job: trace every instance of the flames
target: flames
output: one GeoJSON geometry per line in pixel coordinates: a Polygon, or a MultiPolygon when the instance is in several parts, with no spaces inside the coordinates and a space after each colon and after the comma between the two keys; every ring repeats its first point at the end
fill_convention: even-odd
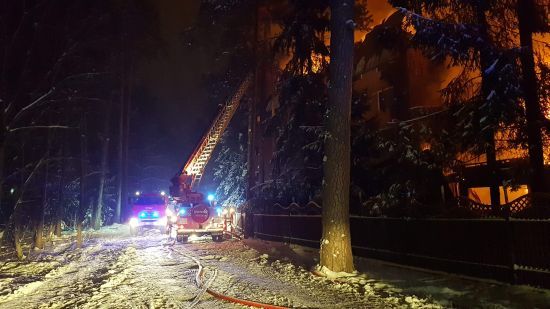
{"type": "MultiPolygon", "coordinates": [[[[365,6],[372,18],[372,26],[380,24],[397,10],[385,0],[375,1],[370,1],[358,1],[361,5],[365,6]]],[[[534,48],[536,54],[542,62],[550,66],[550,34],[537,34],[533,36],[534,48]]],[[[462,73],[462,68],[455,66],[450,66],[448,60],[445,64],[445,68],[436,73],[439,75],[440,84],[434,86],[433,90],[437,92],[441,89],[445,88],[455,77],[462,73]]],[[[306,74],[311,72],[316,73],[320,72],[330,61],[330,57],[317,54],[313,54],[311,58],[313,64],[310,70],[304,68],[302,73],[306,74]]],[[[279,55],[277,63],[277,67],[282,70],[286,67],[292,57],[291,53],[286,55],[279,55]]],[[[269,34],[268,37],[275,37],[279,35],[282,30],[278,24],[273,22],[267,26],[269,34]]],[[[356,43],[361,42],[370,30],[356,30],[354,34],[354,39],[356,43]]],[[[550,100],[542,104],[545,117],[550,120],[550,100]]],[[[323,38],[326,45],[330,46],[330,33],[326,33],[323,38]]],[[[410,24],[405,23],[406,28],[405,30],[411,33],[415,31],[410,24]]],[[[513,40],[520,40],[517,36],[513,40]]]]}
{"type": "MultiPolygon", "coordinates": [[[[378,25],[397,10],[384,0],[380,1],[367,1],[361,0],[357,2],[366,8],[372,18],[373,23],[370,26],[378,25]]],[[[304,74],[310,73],[319,73],[330,61],[330,57],[317,54],[313,54],[311,58],[313,64],[311,70],[304,68],[303,71],[304,74]]],[[[266,40],[269,38],[277,37],[282,31],[281,27],[274,21],[266,18],[264,21],[268,21],[269,25],[263,25],[269,34],[263,34],[261,30],[259,40],[266,40]]],[[[280,70],[284,70],[292,57],[291,52],[290,54],[278,55],[277,66],[280,70]]],[[[368,29],[356,29],[354,32],[354,43],[361,43],[370,30],[368,29]]],[[[323,36],[323,40],[326,46],[330,46],[330,33],[326,32],[323,36]]]]}

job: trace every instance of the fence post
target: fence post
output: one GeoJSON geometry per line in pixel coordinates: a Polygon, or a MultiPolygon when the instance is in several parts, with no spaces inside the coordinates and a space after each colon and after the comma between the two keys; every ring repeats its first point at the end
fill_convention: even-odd
{"type": "Polygon", "coordinates": [[[515,248],[514,241],[515,241],[513,223],[511,219],[510,204],[506,204],[504,209],[505,215],[505,227],[508,241],[507,242],[508,260],[510,275],[509,279],[511,284],[517,284],[517,276],[515,266],[515,251],[514,253],[515,248]]]}
{"type": "Polygon", "coordinates": [[[242,218],[242,222],[244,222],[245,229],[244,230],[244,238],[256,238],[255,234],[257,230],[262,228],[263,227],[258,227],[258,222],[261,222],[261,220],[255,220],[255,216],[257,215],[251,212],[246,212],[248,213],[243,213],[244,218],[242,218]]]}
{"type": "Polygon", "coordinates": [[[287,225],[287,232],[288,240],[289,244],[292,244],[292,239],[291,222],[291,206],[289,206],[288,214],[287,225]]]}

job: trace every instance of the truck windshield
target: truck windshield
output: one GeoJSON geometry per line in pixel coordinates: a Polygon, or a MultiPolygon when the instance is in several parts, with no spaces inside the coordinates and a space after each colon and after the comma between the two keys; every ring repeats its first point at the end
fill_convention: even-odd
{"type": "Polygon", "coordinates": [[[163,198],[156,196],[141,196],[136,200],[134,204],[143,205],[155,205],[164,204],[164,202],[163,198]]]}

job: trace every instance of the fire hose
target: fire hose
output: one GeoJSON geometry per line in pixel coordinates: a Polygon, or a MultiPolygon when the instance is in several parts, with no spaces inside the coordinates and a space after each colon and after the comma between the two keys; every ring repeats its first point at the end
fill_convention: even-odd
{"type": "Polygon", "coordinates": [[[214,273],[212,277],[210,277],[208,281],[204,282],[204,277],[205,273],[204,268],[198,259],[193,256],[189,255],[176,251],[171,246],[170,250],[193,260],[197,264],[198,268],[197,274],[195,276],[195,285],[202,291],[196,297],[190,307],[192,307],[197,304],[201,297],[204,292],[209,294],[218,299],[242,305],[247,306],[258,308],[271,309],[288,309],[288,307],[285,307],[262,303],[254,301],[242,299],[226,295],[218,292],[210,288],[210,286],[215,278],[217,274],[217,269],[214,273]]]}

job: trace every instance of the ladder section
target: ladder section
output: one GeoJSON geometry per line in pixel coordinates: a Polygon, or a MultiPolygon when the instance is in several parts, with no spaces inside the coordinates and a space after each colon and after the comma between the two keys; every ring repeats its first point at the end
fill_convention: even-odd
{"type": "Polygon", "coordinates": [[[181,172],[191,176],[191,188],[195,188],[200,182],[207,163],[208,163],[215,148],[219,142],[225,130],[239,106],[241,100],[250,85],[252,81],[252,74],[248,74],[233,96],[223,107],[220,111],[207,132],[203,137],[181,172]]]}

